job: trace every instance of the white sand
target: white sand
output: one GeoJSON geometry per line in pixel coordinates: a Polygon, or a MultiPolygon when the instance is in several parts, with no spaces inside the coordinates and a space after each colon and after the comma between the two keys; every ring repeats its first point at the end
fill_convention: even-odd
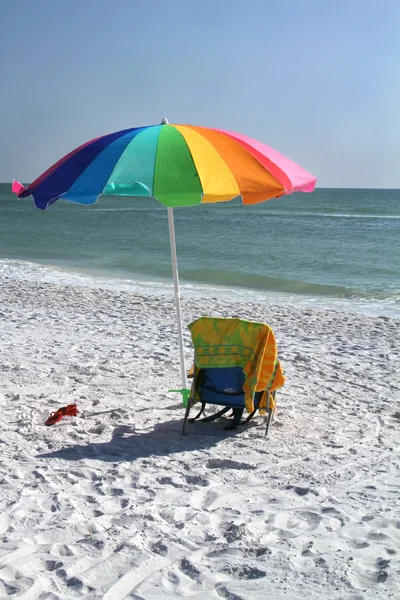
{"type": "MultiPolygon", "coordinates": [[[[246,317],[268,322],[275,330],[288,381],[278,398],[278,411],[268,441],[264,436],[264,419],[259,416],[248,428],[234,432],[223,431],[223,422],[188,425],[188,437],[180,436],[183,410],[178,397],[165,392],[180,383],[173,300],[77,287],[8,280],[2,277],[0,291],[1,354],[0,363],[1,453],[0,498],[0,598],[55,600],[76,598],[113,600],[136,599],[301,599],[355,600],[400,598],[399,426],[400,422],[400,321],[323,311],[200,300],[182,302],[185,323],[203,314],[246,317]],[[50,412],[76,401],[81,411],[78,418],[67,417],[51,428],[43,425],[50,412]]],[[[187,334],[187,358],[192,356],[187,334]]]]}

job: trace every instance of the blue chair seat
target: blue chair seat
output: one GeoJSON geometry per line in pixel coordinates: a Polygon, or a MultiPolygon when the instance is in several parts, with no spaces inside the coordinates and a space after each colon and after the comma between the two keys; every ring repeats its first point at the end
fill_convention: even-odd
{"type": "MultiPolygon", "coordinates": [[[[199,387],[200,399],[203,402],[223,406],[229,406],[241,408],[245,408],[243,386],[245,381],[245,377],[241,367],[227,367],[223,368],[210,368],[202,369],[200,373],[200,383],[199,387]]],[[[261,399],[262,393],[256,392],[254,398],[254,406],[257,407],[261,399]]]]}

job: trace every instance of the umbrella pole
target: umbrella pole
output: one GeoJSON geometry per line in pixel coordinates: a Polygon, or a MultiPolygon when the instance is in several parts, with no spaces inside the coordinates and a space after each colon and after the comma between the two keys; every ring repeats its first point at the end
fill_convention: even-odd
{"type": "Polygon", "coordinates": [[[179,282],[177,261],[175,237],[173,211],[172,207],[168,207],[168,217],[170,241],[173,276],[175,294],[175,298],[178,332],[178,337],[180,356],[182,389],[186,389],[187,384],[183,337],[182,324],[180,300],[179,282]]]}

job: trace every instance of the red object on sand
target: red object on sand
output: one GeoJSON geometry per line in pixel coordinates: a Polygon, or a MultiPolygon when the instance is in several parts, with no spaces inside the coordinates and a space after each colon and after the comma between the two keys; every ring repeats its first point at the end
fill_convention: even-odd
{"type": "Polygon", "coordinates": [[[55,412],[51,413],[49,417],[45,423],[48,426],[53,425],[61,420],[65,416],[77,416],[78,412],[79,412],[76,404],[70,404],[65,407],[61,407],[55,412]]]}

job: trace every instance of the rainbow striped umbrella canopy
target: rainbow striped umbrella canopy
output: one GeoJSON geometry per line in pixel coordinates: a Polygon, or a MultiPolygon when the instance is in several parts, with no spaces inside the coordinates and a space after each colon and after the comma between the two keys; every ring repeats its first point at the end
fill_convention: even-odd
{"type": "Polygon", "coordinates": [[[226,202],[240,195],[244,204],[255,204],[298,191],[310,192],[314,189],[316,178],[296,164],[276,151],[262,143],[240,134],[218,129],[186,125],[173,125],[163,118],[162,124],[128,129],[97,138],[77,148],[56,163],[26,188],[17,181],[13,182],[12,189],[20,199],[32,195],[37,208],[45,209],[60,198],[85,205],[93,204],[100,195],[142,197],[154,197],[167,207],[170,235],[181,365],[182,390],[178,390],[187,398],[186,375],[173,216],[173,207],[193,206],[202,203],[226,202]]]}
{"type": "Polygon", "coordinates": [[[190,206],[202,203],[224,202],[240,195],[244,204],[253,204],[298,191],[312,191],[316,181],[315,177],[279,153],[262,143],[242,135],[223,130],[186,125],[171,125],[164,120],[162,124],[124,130],[97,138],[77,148],[52,166],[26,189],[15,181],[12,188],[20,198],[32,195],[38,208],[44,209],[60,198],[83,204],[93,204],[100,195],[154,197],[167,207],[190,206]]]}

